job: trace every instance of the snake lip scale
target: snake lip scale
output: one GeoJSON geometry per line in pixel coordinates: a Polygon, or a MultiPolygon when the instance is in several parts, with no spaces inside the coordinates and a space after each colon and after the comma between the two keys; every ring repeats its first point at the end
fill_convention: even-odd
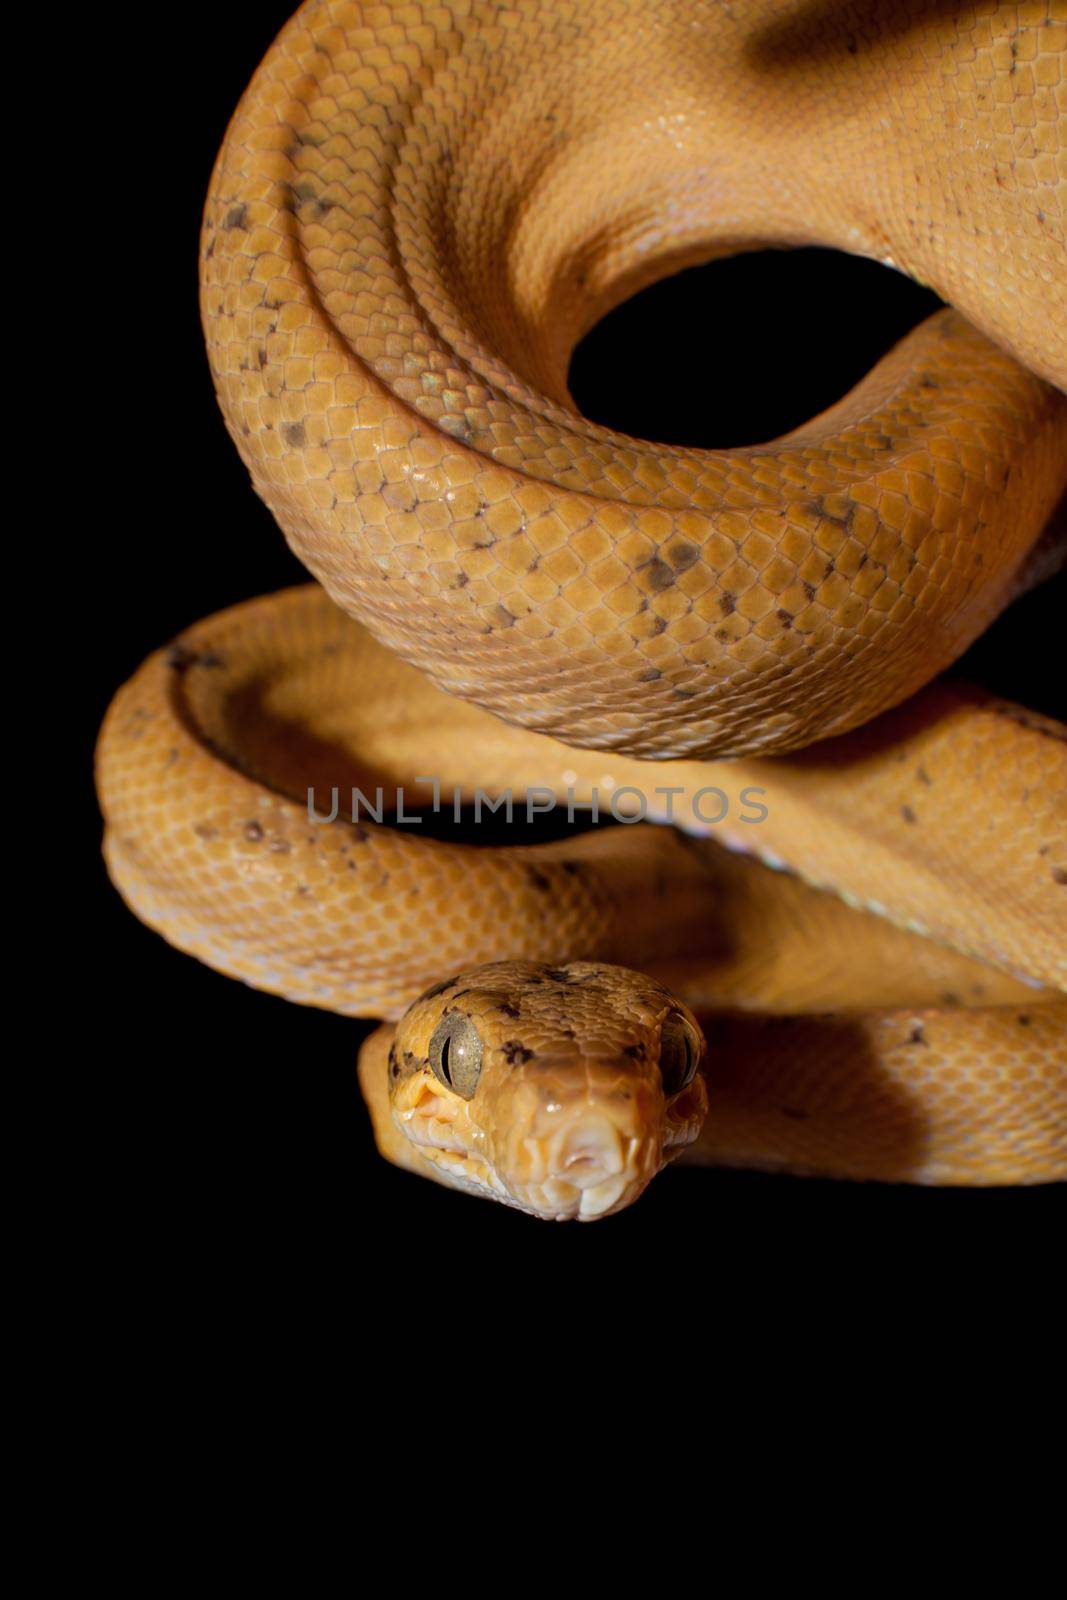
{"type": "MultiPolygon", "coordinates": [[[[318,585],[260,598],[193,625],[121,687],[102,727],[96,766],[110,876],[137,915],[181,949],[270,993],[382,1022],[360,1052],[359,1075],[382,1155],[412,1172],[545,1218],[591,1220],[625,1209],[670,1160],[852,1178],[954,1184],[1036,1183],[1067,1177],[1067,729],[942,675],[1007,604],[1060,563],[1067,473],[1067,20],[1054,2],[927,7],[916,0],[666,0],[443,0],[306,0],[273,44],[236,110],[211,179],[200,246],[202,320],[220,409],[255,486],[318,585]],[[815,243],[869,256],[912,274],[947,302],[836,405],[782,438],[737,450],[694,450],[629,438],[582,417],[566,387],[573,346],[607,310],[666,272],[754,246],[815,243]],[[461,794],[539,789],[586,804],[599,785],[674,788],[680,810],[706,787],[762,796],[757,827],[728,816],[690,836],[645,822],[528,847],[474,848],[345,817],[310,825],[307,791],[400,789],[431,770],[461,794]]],[[[692,392],[727,381],[692,357],[692,392]]]]}

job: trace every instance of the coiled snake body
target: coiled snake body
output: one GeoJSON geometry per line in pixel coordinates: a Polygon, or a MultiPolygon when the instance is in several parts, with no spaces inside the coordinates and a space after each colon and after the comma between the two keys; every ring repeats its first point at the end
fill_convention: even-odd
{"type": "Polygon", "coordinates": [[[394,1161],[548,1217],[600,1216],[627,1204],[668,1157],[925,1182],[1032,1182],[1067,1175],[1066,749],[1061,726],[958,685],[930,684],[1056,553],[1042,533],[1067,483],[1067,205],[1067,23],[1056,4],[929,6],[805,0],[375,5],[309,0],[274,44],[234,117],[211,184],[201,249],[203,318],[222,413],[260,493],[323,588],[274,595],[207,620],[147,662],[116,698],[101,736],[98,771],[112,877],[140,917],[219,969],[309,1004],[399,1021],[366,1044],[359,1069],[381,1149],[394,1161]],[[949,301],[832,409],[779,441],[733,452],[676,449],[616,435],[577,414],[565,384],[573,344],[608,308],[664,272],[752,245],[817,242],[876,257],[920,277],[949,301]],[[305,793],[410,786],[421,773],[462,794],[539,789],[583,805],[597,792],[706,837],[638,823],[530,849],[474,850],[367,821],[310,819],[305,793]],[[694,798],[712,789],[728,803],[713,823],[694,798]]]}

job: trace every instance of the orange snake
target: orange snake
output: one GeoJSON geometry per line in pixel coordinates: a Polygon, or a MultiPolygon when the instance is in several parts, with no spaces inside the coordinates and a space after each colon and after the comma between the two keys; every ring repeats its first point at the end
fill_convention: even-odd
{"type": "Polygon", "coordinates": [[[180,947],[259,987],[351,1014],[401,1020],[368,1040],[359,1066],[380,1149],[399,1164],[547,1217],[596,1217],[626,1206],[667,1159],[946,1184],[1036,1182],[1067,1175],[1066,730],[964,686],[932,683],[1049,559],[1040,537],[1067,484],[1067,254],[1067,20],[1057,4],[931,6],[816,0],[578,0],[375,5],[309,0],[273,45],[233,119],[210,186],[202,243],[202,314],[222,413],[260,494],[323,589],[290,590],[206,620],[146,663],[112,703],[97,752],[109,870],[135,912],[180,947]],[[951,304],[909,335],[839,404],[781,440],[732,452],[673,448],[616,435],[579,415],[566,392],[570,350],[609,308],[667,271],[754,245],[816,242],[881,259],[926,282],[951,304]],[[367,820],[314,822],[306,791],[409,787],[421,773],[462,794],[539,789],[587,805],[593,788],[662,821],[672,813],[692,834],[646,824],[608,829],[525,850],[460,847],[367,820]],[[694,798],[715,789],[727,806],[713,821],[694,798]],[[758,822],[738,809],[744,793],[758,794],[758,822]]]}

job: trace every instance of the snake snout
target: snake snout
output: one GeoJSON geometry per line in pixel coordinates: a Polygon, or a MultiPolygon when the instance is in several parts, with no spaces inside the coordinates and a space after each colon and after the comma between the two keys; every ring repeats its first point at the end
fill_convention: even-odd
{"type": "Polygon", "coordinates": [[[526,1208],[545,1218],[591,1220],[621,1209],[636,1199],[663,1164],[664,1123],[662,1101],[655,1086],[645,1081],[630,1092],[618,1086],[600,1103],[583,1094],[580,1100],[549,1099],[533,1117],[511,1124],[508,1154],[504,1161],[512,1190],[526,1208]]]}
{"type": "Polygon", "coordinates": [[[606,1177],[614,1176],[623,1170],[625,1163],[624,1143],[618,1129],[609,1118],[599,1114],[588,1116],[567,1130],[559,1142],[555,1165],[560,1175],[580,1189],[590,1188],[606,1177]]]}
{"type": "Polygon", "coordinates": [[[546,1194],[552,1197],[563,1213],[584,1220],[599,1217],[636,1198],[660,1164],[659,1141],[653,1130],[623,1132],[608,1114],[590,1113],[572,1124],[557,1141],[549,1162],[550,1175],[544,1185],[546,1194]]]}

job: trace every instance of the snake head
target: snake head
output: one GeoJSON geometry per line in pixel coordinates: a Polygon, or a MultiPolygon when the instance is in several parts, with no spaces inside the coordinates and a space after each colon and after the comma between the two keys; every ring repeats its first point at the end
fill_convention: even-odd
{"type": "Polygon", "coordinates": [[[703,1035],[691,1012],[661,984],[630,969],[582,961],[556,967],[521,960],[484,965],[435,986],[412,1005],[398,1024],[387,1067],[392,1115],[397,1127],[450,1186],[493,1197],[546,1220],[590,1220],[621,1210],[636,1198],[662,1166],[699,1134],[708,1099],[700,1067],[706,1050],[703,1035]]]}

